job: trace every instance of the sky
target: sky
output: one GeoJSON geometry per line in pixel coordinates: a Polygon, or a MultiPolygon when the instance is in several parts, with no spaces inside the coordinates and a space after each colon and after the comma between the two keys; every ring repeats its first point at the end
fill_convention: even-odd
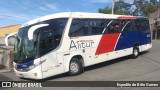
{"type": "MultiPolygon", "coordinates": [[[[33,19],[36,18],[50,14],[52,14],[62,12],[98,12],[99,7],[100,8],[103,8],[107,6],[112,6],[112,0],[0,0],[1,1],[0,6],[0,27],[3,27],[11,25],[20,24],[24,24],[24,23],[33,19]]],[[[127,2],[133,1],[131,0],[124,0],[127,2]]]]}

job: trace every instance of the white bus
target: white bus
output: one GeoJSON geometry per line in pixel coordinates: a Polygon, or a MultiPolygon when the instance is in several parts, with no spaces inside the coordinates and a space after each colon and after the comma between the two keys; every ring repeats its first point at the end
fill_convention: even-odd
{"type": "Polygon", "coordinates": [[[110,60],[121,57],[125,56],[130,55],[134,57],[138,57],[139,52],[146,51],[152,47],[150,30],[148,20],[147,18],[138,16],[116,15],[105,14],[95,13],[70,12],[69,12],[64,13],[59,13],[46,16],[35,19],[28,22],[21,26],[17,34],[16,40],[14,48],[14,70],[17,76],[22,78],[41,79],[60,74],[67,72],[71,75],[76,75],[81,73],[84,71],[84,67],[92,65],[110,60]]]}

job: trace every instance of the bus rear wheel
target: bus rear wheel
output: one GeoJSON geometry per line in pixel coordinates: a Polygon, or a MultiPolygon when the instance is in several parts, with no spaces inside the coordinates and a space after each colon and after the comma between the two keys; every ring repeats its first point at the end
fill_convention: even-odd
{"type": "Polygon", "coordinates": [[[133,49],[132,58],[137,58],[139,55],[139,51],[138,47],[134,47],[133,49]]]}
{"type": "Polygon", "coordinates": [[[83,72],[83,68],[82,64],[80,60],[76,58],[72,58],[72,59],[69,66],[69,75],[77,75],[83,72]]]}

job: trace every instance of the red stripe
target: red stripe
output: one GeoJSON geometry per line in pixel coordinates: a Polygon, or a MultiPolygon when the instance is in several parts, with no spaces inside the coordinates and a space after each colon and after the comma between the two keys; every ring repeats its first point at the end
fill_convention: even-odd
{"type": "Polygon", "coordinates": [[[104,54],[102,53],[112,52],[113,51],[116,44],[118,38],[120,34],[121,33],[117,33],[113,34],[106,34],[102,35],[102,36],[97,49],[95,55],[104,54]]]}
{"type": "Polygon", "coordinates": [[[136,19],[138,17],[134,16],[119,16],[118,19],[136,19]]]}
{"type": "Polygon", "coordinates": [[[80,40],[80,42],[90,42],[94,40],[92,40],[80,40]]]}

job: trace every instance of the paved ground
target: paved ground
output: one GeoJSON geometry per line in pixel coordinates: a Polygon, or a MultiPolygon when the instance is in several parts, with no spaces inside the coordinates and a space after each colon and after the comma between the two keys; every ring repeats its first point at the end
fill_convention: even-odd
{"type": "MultiPolygon", "coordinates": [[[[85,72],[83,74],[76,76],[68,76],[65,74],[60,75],[48,78],[43,81],[160,81],[160,41],[153,41],[153,47],[147,52],[143,53],[136,59],[132,59],[128,57],[120,58],[113,61],[111,61],[103,63],[85,68],[85,72]]],[[[15,76],[14,72],[10,71],[12,72],[8,72],[0,73],[0,80],[10,80],[17,81],[22,80],[24,79],[20,79],[15,76]]],[[[108,88],[98,88],[100,87],[94,88],[90,87],[86,88],[80,87],[79,88],[75,87],[67,88],[63,87],[59,88],[54,88],[52,89],[59,90],[71,90],[80,89],[84,89],[88,90],[89,89],[91,90],[96,89],[94,90],[100,89],[105,90],[108,88]]],[[[160,88],[146,88],[148,87],[142,88],[116,88],[112,87],[114,88],[109,88],[107,89],[116,90],[128,90],[132,89],[139,90],[145,89],[150,90],[160,90],[160,88]]],[[[46,89],[48,90],[52,88],[31,88],[34,89],[39,89],[37,90],[46,89]]],[[[8,90],[13,89],[17,90],[17,88],[5,88],[8,90]]],[[[28,88],[24,88],[22,89],[26,89],[28,88]]]]}

